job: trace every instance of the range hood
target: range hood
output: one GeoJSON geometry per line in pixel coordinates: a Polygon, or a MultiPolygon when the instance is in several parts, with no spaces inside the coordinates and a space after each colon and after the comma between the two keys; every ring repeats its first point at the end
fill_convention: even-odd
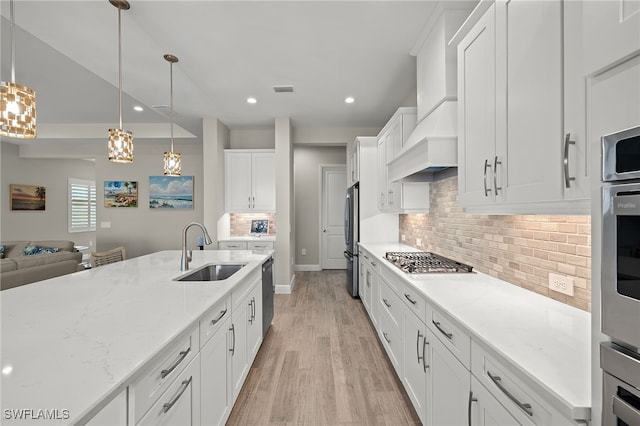
{"type": "Polygon", "coordinates": [[[403,149],[398,153],[394,159],[387,164],[388,170],[388,177],[390,181],[431,181],[435,172],[452,167],[457,167],[457,136],[435,136],[433,127],[429,125],[428,120],[423,120],[416,127],[407,140],[403,149]]]}

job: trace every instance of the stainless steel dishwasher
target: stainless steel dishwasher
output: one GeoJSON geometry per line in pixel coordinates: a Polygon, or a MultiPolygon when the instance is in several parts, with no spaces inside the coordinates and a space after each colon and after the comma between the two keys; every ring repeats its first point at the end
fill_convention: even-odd
{"type": "Polygon", "coordinates": [[[271,324],[274,314],[274,296],[275,288],[273,284],[273,258],[269,257],[262,265],[262,298],[263,306],[262,310],[263,314],[263,337],[265,336],[271,324]]]}

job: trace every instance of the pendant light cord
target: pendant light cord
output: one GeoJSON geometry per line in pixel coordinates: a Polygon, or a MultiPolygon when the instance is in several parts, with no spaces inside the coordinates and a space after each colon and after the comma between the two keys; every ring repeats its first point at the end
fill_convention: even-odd
{"type": "Polygon", "coordinates": [[[121,66],[122,61],[121,57],[122,57],[121,32],[121,10],[122,9],[118,8],[118,49],[119,83],[119,129],[123,130],[122,129],[122,64],[121,66]]]}
{"type": "Polygon", "coordinates": [[[170,62],[170,111],[171,133],[171,151],[173,154],[174,150],[174,133],[173,118],[174,114],[173,97],[173,62],[170,62]]]}
{"type": "Polygon", "coordinates": [[[10,0],[10,29],[11,51],[11,82],[15,84],[15,50],[14,27],[14,0],[10,0]]]}

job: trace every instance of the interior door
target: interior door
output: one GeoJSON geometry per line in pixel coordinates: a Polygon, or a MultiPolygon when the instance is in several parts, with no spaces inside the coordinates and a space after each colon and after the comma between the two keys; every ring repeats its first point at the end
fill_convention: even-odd
{"type": "Polygon", "coordinates": [[[342,165],[338,166],[322,166],[321,232],[321,269],[345,269],[346,265],[343,253],[345,248],[344,227],[344,196],[347,187],[346,182],[346,167],[342,165]]]}

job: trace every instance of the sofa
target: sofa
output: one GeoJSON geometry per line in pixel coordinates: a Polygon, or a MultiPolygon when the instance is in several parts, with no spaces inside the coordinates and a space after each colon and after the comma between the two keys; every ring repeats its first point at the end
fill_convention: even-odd
{"type": "Polygon", "coordinates": [[[74,249],[74,242],[63,240],[53,240],[51,241],[10,241],[0,242],[0,285],[0,289],[4,290],[74,272],[85,269],[80,265],[82,261],[82,254],[74,249]]]}

